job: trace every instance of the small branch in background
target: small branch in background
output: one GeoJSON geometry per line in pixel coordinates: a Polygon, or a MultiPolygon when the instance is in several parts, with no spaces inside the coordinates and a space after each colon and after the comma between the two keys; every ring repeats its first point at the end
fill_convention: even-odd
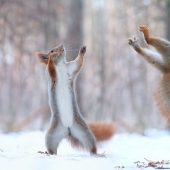
{"type": "Polygon", "coordinates": [[[115,118],[117,119],[114,121],[114,124],[117,124],[118,127],[124,128],[127,132],[131,133],[135,133],[142,134],[142,132],[134,127],[132,127],[128,124],[124,122],[124,121],[119,118],[115,118]]]}
{"type": "Polygon", "coordinates": [[[50,113],[50,110],[48,105],[43,105],[45,106],[42,106],[33,113],[29,115],[23,120],[19,123],[18,123],[13,127],[13,131],[17,132],[18,131],[22,130],[23,128],[27,126],[40,116],[44,116],[48,113],[50,113]]]}
{"type": "Polygon", "coordinates": [[[1,152],[3,152],[3,151],[0,147],[1,152]]]}

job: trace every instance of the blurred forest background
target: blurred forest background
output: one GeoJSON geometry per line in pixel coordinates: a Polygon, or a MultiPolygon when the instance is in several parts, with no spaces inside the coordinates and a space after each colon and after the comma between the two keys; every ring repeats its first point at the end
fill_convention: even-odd
{"type": "Polygon", "coordinates": [[[157,70],[145,62],[128,44],[128,38],[138,37],[142,46],[147,47],[145,43],[142,35],[138,30],[138,26],[143,24],[148,25],[151,31],[152,35],[163,37],[170,40],[170,0],[66,0],[0,0],[0,121],[0,131],[7,132],[25,130],[43,130],[47,129],[50,116],[48,104],[47,85],[45,73],[45,67],[39,64],[35,54],[38,51],[45,52],[62,43],[66,48],[68,61],[72,60],[77,56],[80,46],[87,45],[87,51],[83,68],[78,77],[76,91],[77,89],[78,102],[83,115],[88,122],[97,121],[114,122],[118,131],[141,132],[146,128],[164,128],[168,127],[155,104],[152,93],[161,76],[157,70]]]}

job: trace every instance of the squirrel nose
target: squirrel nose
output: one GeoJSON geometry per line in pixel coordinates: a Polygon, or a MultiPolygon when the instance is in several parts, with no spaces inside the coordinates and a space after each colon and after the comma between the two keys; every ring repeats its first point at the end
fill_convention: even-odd
{"type": "Polygon", "coordinates": [[[61,50],[64,51],[64,46],[62,45],[60,45],[61,50]]]}

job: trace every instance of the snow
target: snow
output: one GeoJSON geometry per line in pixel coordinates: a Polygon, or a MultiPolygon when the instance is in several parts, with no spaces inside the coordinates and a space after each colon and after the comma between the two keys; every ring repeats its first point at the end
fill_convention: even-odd
{"type": "MultiPolygon", "coordinates": [[[[79,150],[73,149],[67,141],[65,140],[62,141],[58,149],[58,155],[52,155],[48,156],[44,154],[36,153],[39,151],[46,151],[44,140],[45,132],[38,131],[30,132],[25,132],[5,134],[1,133],[0,136],[0,170],[20,170],[18,169],[27,170],[68,170],[66,169],[75,170],[104,170],[123,169],[118,167],[124,166],[123,170],[124,169],[139,169],[134,162],[138,161],[142,162],[146,162],[145,157],[149,160],[159,161],[164,160],[170,160],[170,135],[168,131],[162,130],[151,129],[145,131],[144,135],[123,133],[125,134],[117,134],[111,139],[107,141],[98,144],[98,153],[105,153],[106,158],[98,158],[90,156],[87,152],[79,150]]],[[[153,169],[153,168],[150,167],[146,170],[153,169]]]]}

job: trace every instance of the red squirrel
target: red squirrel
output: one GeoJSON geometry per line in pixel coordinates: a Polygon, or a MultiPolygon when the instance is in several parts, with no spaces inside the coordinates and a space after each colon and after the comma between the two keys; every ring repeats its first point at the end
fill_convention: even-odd
{"type": "Polygon", "coordinates": [[[48,87],[49,103],[51,111],[51,119],[50,126],[46,134],[45,138],[47,150],[49,154],[57,154],[57,149],[59,144],[62,139],[67,138],[70,142],[73,147],[78,147],[83,148],[89,151],[91,155],[102,156],[99,154],[97,154],[96,140],[95,135],[98,141],[110,138],[113,135],[114,131],[113,125],[111,124],[92,123],[88,126],[85,121],[81,114],[77,103],[75,91],[75,83],[76,77],[82,66],[86,50],[85,46],[81,47],[77,58],[73,61],[67,62],[65,57],[66,55],[66,51],[63,45],[59,45],[46,54],[40,53],[36,53],[40,63],[45,64],[46,68],[46,72],[48,83],[48,87]]]}
{"type": "Polygon", "coordinates": [[[158,52],[154,52],[148,49],[140,47],[140,46],[137,41],[138,39],[134,37],[134,40],[131,39],[130,38],[128,43],[146,60],[151,64],[157,68],[162,73],[162,77],[154,93],[154,97],[160,110],[165,117],[168,121],[170,124],[170,42],[162,38],[152,37],[150,34],[149,28],[148,27],[144,25],[139,27],[139,31],[140,31],[143,33],[146,43],[154,47],[157,51],[158,52]]]}

